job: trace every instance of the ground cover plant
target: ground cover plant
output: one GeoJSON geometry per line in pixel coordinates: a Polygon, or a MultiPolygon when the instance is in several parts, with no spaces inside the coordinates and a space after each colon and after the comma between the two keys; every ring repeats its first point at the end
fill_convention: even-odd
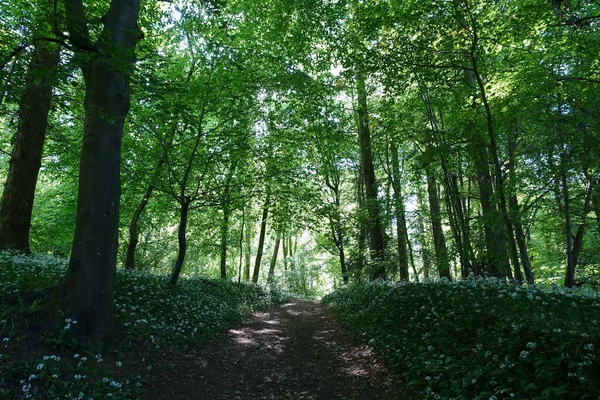
{"type": "Polygon", "coordinates": [[[570,290],[559,287],[542,289],[534,286],[525,287],[490,279],[470,279],[453,283],[445,281],[420,283],[376,283],[345,288],[327,296],[324,301],[331,304],[342,321],[356,333],[363,336],[378,352],[396,366],[403,376],[409,389],[417,394],[418,399],[597,399],[600,394],[600,367],[599,363],[600,329],[600,299],[598,292],[590,290],[570,290]]]}
{"type": "Polygon", "coordinates": [[[0,295],[2,299],[0,310],[0,398],[131,398],[141,394],[149,371],[163,352],[181,350],[210,338],[254,310],[264,308],[283,299],[283,295],[276,290],[269,291],[252,284],[191,278],[182,280],[178,286],[169,286],[167,277],[143,272],[119,270],[117,274],[117,289],[115,298],[117,335],[114,350],[107,354],[88,354],[80,349],[77,343],[68,333],[77,320],[63,319],[58,333],[45,329],[39,315],[45,300],[39,294],[57,284],[65,271],[67,260],[47,255],[23,256],[0,252],[0,295]]]}

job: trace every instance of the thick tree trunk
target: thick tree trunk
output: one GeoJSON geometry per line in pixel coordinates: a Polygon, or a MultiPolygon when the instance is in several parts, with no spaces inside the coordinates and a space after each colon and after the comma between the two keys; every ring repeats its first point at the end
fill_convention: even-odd
{"type": "Polygon", "coordinates": [[[405,212],[403,195],[401,190],[400,171],[398,155],[398,148],[396,144],[392,142],[390,152],[391,150],[392,172],[392,184],[394,195],[394,202],[396,218],[397,243],[399,260],[400,278],[402,280],[409,280],[409,259],[407,249],[407,232],[405,212]]]}
{"type": "Polygon", "coordinates": [[[180,204],[180,219],[178,229],[178,253],[177,258],[172,271],[169,283],[171,285],[175,285],[177,282],[184,264],[187,247],[187,241],[186,234],[190,201],[187,197],[184,202],[180,204]]]}
{"type": "Polygon", "coordinates": [[[482,272],[486,272],[491,276],[503,278],[507,275],[508,263],[506,256],[506,240],[504,231],[501,217],[496,209],[493,200],[493,188],[487,160],[487,151],[483,143],[473,143],[477,173],[477,180],[483,221],[486,252],[485,266],[482,272]]]}
{"type": "Polygon", "coordinates": [[[8,173],[0,206],[0,249],[4,250],[11,249],[27,253],[31,252],[29,238],[33,204],[38,173],[40,168],[48,118],[51,103],[52,93],[56,78],[56,71],[59,61],[59,51],[57,47],[42,42],[38,42],[32,54],[25,82],[26,87],[19,104],[19,120],[15,142],[11,156],[8,173]]]}
{"type": "Polygon", "coordinates": [[[270,204],[270,194],[268,191],[267,193],[263,209],[261,221],[261,227],[259,237],[259,241],[257,251],[252,279],[252,282],[257,283],[259,276],[261,262],[264,249],[265,238],[266,232],[268,213],[270,204]]]}
{"type": "MultiPolygon", "coordinates": [[[[68,270],[61,284],[61,296],[67,308],[66,316],[79,322],[72,328],[72,334],[92,350],[99,351],[106,348],[114,333],[114,297],[118,232],[120,189],[120,159],[123,128],[130,104],[128,75],[134,63],[134,49],[141,36],[137,23],[139,8],[139,0],[112,0],[108,12],[103,18],[104,28],[98,54],[87,53],[81,66],[86,85],[84,133],[81,154],[76,225],[68,270]],[[118,59],[111,56],[119,53],[118,59]]],[[[74,45],[78,51],[97,48],[90,41],[82,0],[65,0],[67,23],[74,45]]]]}
{"type": "Polygon", "coordinates": [[[280,243],[281,241],[281,236],[280,232],[277,232],[276,241],[275,241],[273,253],[268,274],[268,278],[267,282],[271,284],[274,282],[274,273],[278,255],[280,243]]]}
{"type": "Polygon", "coordinates": [[[362,172],[365,185],[365,192],[366,196],[365,203],[367,210],[370,238],[370,249],[371,257],[370,280],[385,279],[386,275],[385,267],[383,263],[384,259],[384,236],[377,193],[377,184],[373,165],[369,123],[368,119],[367,96],[364,77],[361,72],[356,75],[357,85],[358,108],[359,124],[359,142],[362,172]]]}
{"type": "Polygon", "coordinates": [[[446,278],[451,280],[450,270],[445,238],[442,227],[441,211],[439,201],[437,183],[435,175],[432,171],[427,171],[427,188],[429,201],[432,230],[437,267],[440,278],[446,278]]]}

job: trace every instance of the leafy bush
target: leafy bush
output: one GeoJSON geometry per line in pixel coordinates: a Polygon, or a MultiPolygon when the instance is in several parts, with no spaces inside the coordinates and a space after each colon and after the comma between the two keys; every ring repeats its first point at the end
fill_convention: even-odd
{"type": "Polygon", "coordinates": [[[597,399],[600,395],[600,368],[599,361],[600,331],[600,298],[598,292],[570,290],[558,287],[543,289],[531,286],[525,287],[494,280],[472,279],[455,283],[439,282],[386,284],[378,282],[342,289],[326,297],[324,301],[330,303],[342,321],[356,333],[364,336],[377,351],[399,369],[410,389],[419,394],[418,398],[435,399],[597,399]]]}
{"type": "Polygon", "coordinates": [[[69,335],[70,327],[78,322],[66,319],[58,331],[37,332],[32,328],[38,318],[41,302],[27,300],[31,293],[40,292],[57,285],[66,270],[66,260],[46,255],[23,256],[0,252],[0,294],[3,299],[0,312],[0,398],[64,398],[68,399],[129,398],[139,395],[148,376],[134,371],[149,370],[158,350],[168,348],[179,349],[199,343],[214,336],[252,311],[283,301],[287,295],[275,288],[268,290],[254,284],[202,279],[180,279],[177,286],[169,286],[167,277],[136,271],[119,270],[117,274],[117,289],[115,297],[117,339],[114,352],[106,355],[88,354],[77,348],[69,335]]]}

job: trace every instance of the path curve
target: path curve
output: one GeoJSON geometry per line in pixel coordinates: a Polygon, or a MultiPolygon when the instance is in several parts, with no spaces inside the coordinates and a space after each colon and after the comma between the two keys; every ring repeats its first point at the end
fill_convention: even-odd
{"type": "Polygon", "coordinates": [[[245,322],[199,347],[184,354],[161,360],[160,365],[153,365],[151,384],[146,399],[259,400],[297,399],[314,400],[349,399],[364,400],[372,399],[393,400],[408,399],[398,378],[384,367],[364,344],[357,341],[337,320],[327,307],[316,301],[295,300],[266,311],[255,313],[245,322]]]}

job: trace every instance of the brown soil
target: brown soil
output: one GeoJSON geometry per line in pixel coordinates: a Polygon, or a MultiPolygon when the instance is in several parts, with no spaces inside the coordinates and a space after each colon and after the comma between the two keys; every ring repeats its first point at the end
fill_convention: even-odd
{"type": "Polygon", "coordinates": [[[156,360],[152,370],[152,382],[146,396],[147,400],[162,399],[176,400],[183,399],[230,399],[234,400],[291,399],[321,400],[340,399],[408,399],[397,376],[385,368],[373,355],[369,348],[355,339],[344,327],[339,324],[327,307],[316,301],[296,300],[267,311],[253,314],[249,320],[196,349],[191,350],[184,354],[164,354],[160,361],[156,360]]]}

